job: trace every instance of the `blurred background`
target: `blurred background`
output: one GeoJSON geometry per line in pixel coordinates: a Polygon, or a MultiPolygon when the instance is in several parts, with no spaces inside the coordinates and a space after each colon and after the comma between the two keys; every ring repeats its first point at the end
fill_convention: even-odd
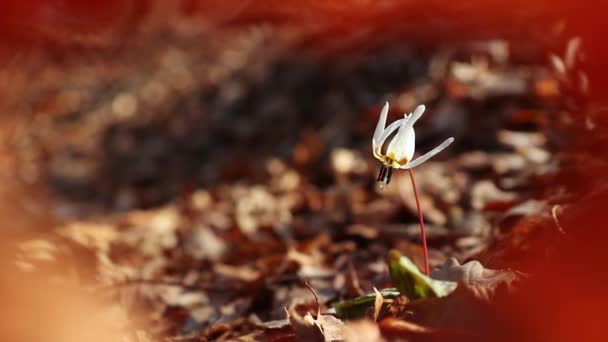
{"type": "Polygon", "coordinates": [[[249,336],[255,339],[270,338],[251,322],[284,319],[284,307],[298,308],[311,299],[301,279],[312,279],[323,303],[354,296],[389,283],[383,261],[389,248],[396,248],[422,266],[415,202],[408,177],[398,171],[389,188],[381,191],[375,182],[379,166],[371,152],[371,137],[384,101],[391,103],[390,122],[424,103],[428,110],[417,125],[417,152],[424,153],[452,135],[456,142],[432,160],[415,169],[431,246],[431,264],[436,267],[452,256],[461,261],[476,259],[491,268],[511,268],[529,274],[517,295],[500,297],[483,320],[455,323],[455,318],[418,323],[531,340],[594,339],[601,335],[602,264],[606,232],[602,229],[607,153],[603,62],[608,55],[603,40],[605,4],[541,1],[301,1],[112,0],[83,2],[74,0],[4,0],[0,5],[0,176],[0,213],[2,217],[2,295],[9,303],[0,313],[14,327],[0,333],[5,340],[154,340],[164,335],[195,340],[249,336]],[[85,315],[87,323],[75,327],[72,322],[85,315]]]}

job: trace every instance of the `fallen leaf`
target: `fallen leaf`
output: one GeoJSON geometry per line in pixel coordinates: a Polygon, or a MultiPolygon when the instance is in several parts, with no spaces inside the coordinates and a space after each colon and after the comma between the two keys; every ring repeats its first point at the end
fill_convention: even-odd
{"type": "Polygon", "coordinates": [[[317,317],[315,318],[308,312],[303,318],[295,311],[291,312],[287,311],[287,316],[295,331],[297,341],[319,341],[326,342],[343,340],[342,335],[342,330],[345,324],[339,319],[330,315],[321,315],[318,296],[310,284],[305,281],[305,284],[314,296],[317,306],[317,317]]]}
{"type": "Polygon", "coordinates": [[[478,297],[486,300],[490,300],[497,287],[503,284],[510,288],[513,282],[520,278],[523,274],[509,270],[494,270],[486,268],[478,261],[474,260],[461,265],[455,258],[450,258],[442,267],[431,272],[431,277],[440,280],[458,282],[470,288],[478,297]]]}
{"type": "Polygon", "coordinates": [[[315,320],[309,312],[303,317],[293,310],[292,312],[288,313],[288,318],[291,325],[295,332],[296,341],[309,342],[314,342],[318,341],[322,342],[339,341],[343,340],[342,332],[345,324],[339,319],[330,315],[319,315],[315,320]]]}

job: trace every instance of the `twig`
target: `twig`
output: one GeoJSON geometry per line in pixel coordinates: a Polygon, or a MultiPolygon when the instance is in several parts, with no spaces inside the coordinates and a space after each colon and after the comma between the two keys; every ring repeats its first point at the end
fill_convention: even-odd
{"type": "Polygon", "coordinates": [[[316,318],[318,318],[320,315],[320,306],[318,297],[315,291],[311,285],[309,284],[307,280],[304,280],[304,282],[306,286],[312,293],[315,299],[315,300],[317,307],[317,314],[316,318]]]}
{"type": "Polygon", "coordinates": [[[418,194],[414,177],[412,169],[408,169],[414,192],[416,203],[419,221],[421,230],[421,237],[423,248],[424,257],[425,273],[428,277],[430,273],[429,263],[428,252],[425,229],[424,220],[421,208],[418,194]]]}

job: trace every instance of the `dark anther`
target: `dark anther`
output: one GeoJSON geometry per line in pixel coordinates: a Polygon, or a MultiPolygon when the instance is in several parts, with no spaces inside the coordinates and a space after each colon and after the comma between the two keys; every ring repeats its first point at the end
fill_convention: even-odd
{"type": "Polygon", "coordinates": [[[386,167],[385,165],[381,165],[381,166],[377,180],[378,181],[382,181],[384,178],[386,174],[386,167]]]}
{"type": "Polygon", "coordinates": [[[388,185],[390,182],[392,175],[393,169],[389,167],[387,169],[388,172],[386,176],[386,184],[388,185]]]}
{"type": "Polygon", "coordinates": [[[388,185],[391,179],[393,170],[392,168],[385,165],[381,165],[381,166],[377,180],[378,181],[383,182],[387,185],[388,185]]]}

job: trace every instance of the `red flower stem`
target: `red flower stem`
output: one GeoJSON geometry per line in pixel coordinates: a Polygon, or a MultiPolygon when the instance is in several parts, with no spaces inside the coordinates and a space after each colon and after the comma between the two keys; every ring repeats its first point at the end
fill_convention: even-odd
{"type": "Polygon", "coordinates": [[[417,210],[421,231],[421,238],[423,246],[424,259],[425,273],[428,277],[430,273],[429,263],[428,252],[425,229],[424,220],[421,208],[418,194],[414,177],[412,169],[408,169],[413,188],[416,201],[417,210]]]}

